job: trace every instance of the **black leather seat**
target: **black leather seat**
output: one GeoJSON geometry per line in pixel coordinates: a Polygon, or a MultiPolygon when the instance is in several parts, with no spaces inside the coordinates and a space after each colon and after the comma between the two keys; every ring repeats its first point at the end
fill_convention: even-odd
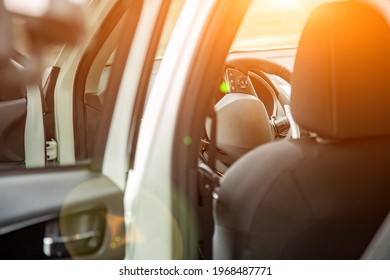
{"type": "Polygon", "coordinates": [[[25,150],[24,146],[25,140],[25,125],[27,113],[27,108],[26,89],[20,81],[23,74],[16,64],[7,59],[8,60],[0,61],[0,170],[24,166],[25,156],[25,150]]]}
{"type": "Polygon", "coordinates": [[[213,241],[214,259],[359,259],[390,208],[390,30],[387,22],[380,12],[370,5],[355,0],[322,4],[312,13],[304,29],[298,49],[292,82],[292,93],[291,108],[296,122],[303,128],[315,133],[318,137],[270,143],[254,149],[235,163],[228,171],[222,181],[219,196],[215,206],[215,231],[213,241]]]}

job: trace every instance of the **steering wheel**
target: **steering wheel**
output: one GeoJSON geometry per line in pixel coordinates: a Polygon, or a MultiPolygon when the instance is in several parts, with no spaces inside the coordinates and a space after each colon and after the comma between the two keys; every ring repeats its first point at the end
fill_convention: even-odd
{"type": "MultiPolygon", "coordinates": [[[[278,91],[274,84],[266,74],[275,75],[281,78],[291,85],[292,72],[286,67],[267,59],[256,57],[229,57],[226,62],[225,80],[230,84],[230,90],[234,92],[243,92],[259,97],[257,92],[250,86],[246,82],[249,77],[257,80],[261,83],[263,87],[273,97],[273,105],[271,117],[271,122],[273,122],[272,118],[275,117],[278,105],[278,91]],[[242,73],[245,75],[243,79],[242,73]]],[[[273,123],[273,126],[277,128],[278,125],[283,126],[289,125],[290,129],[291,137],[295,139],[300,137],[300,131],[299,127],[292,117],[291,111],[288,103],[284,105],[284,112],[288,120],[288,124],[284,123],[273,123]]]]}
{"type": "MultiPolygon", "coordinates": [[[[277,135],[287,139],[300,137],[300,133],[298,125],[293,120],[289,106],[289,99],[284,100],[284,114],[278,114],[278,110],[280,102],[279,92],[274,83],[267,74],[275,75],[281,78],[290,84],[292,73],[288,68],[272,61],[261,58],[235,57],[227,59],[225,66],[225,83],[228,84],[226,95],[222,97],[214,107],[217,114],[221,114],[222,118],[217,118],[219,123],[227,118],[226,123],[216,125],[219,129],[222,127],[227,129],[228,133],[223,133],[222,137],[217,137],[219,143],[215,144],[216,154],[218,166],[211,169],[220,177],[222,177],[226,169],[242,154],[248,150],[243,149],[235,153],[233,142],[248,143],[247,139],[255,139],[255,138],[243,136],[249,131],[246,120],[250,120],[252,124],[252,129],[265,134],[268,126],[268,131],[273,128],[277,135]],[[234,105],[229,108],[232,103],[227,103],[233,99],[238,95],[242,96],[237,99],[247,99],[250,103],[256,107],[234,105]],[[252,84],[252,80],[257,80],[266,94],[257,92],[252,84]],[[265,95],[273,100],[268,99],[268,108],[264,105],[258,105],[259,103],[263,104],[265,95]],[[221,108],[226,108],[227,115],[221,112],[221,108]],[[259,109],[264,113],[253,113],[259,109]],[[242,119],[245,124],[241,127],[242,119]],[[253,103],[253,99],[258,100],[253,103]],[[244,108],[244,112],[239,110],[244,108]],[[227,142],[223,141],[228,138],[227,142]]],[[[206,122],[205,137],[202,141],[202,146],[199,153],[201,161],[207,168],[209,160],[209,155],[211,127],[210,122],[206,122]]],[[[249,146],[251,150],[257,143],[249,146]]],[[[266,142],[258,141],[264,143],[273,140],[270,138],[266,142]]],[[[213,172],[207,171],[206,173],[213,174],[213,172]]]]}
{"type": "Polygon", "coordinates": [[[286,67],[267,59],[255,57],[232,57],[227,59],[226,64],[227,68],[235,68],[239,70],[244,73],[248,73],[250,71],[254,72],[256,69],[268,74],[275,75],[280,77],[286,81],[286,82],[291,83],[292,72],[286,67]]]}

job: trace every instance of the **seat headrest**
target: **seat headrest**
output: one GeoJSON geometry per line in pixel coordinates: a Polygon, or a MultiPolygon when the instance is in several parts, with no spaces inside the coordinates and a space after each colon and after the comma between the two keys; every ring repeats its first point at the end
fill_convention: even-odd
{"type": "Polygon", "coordinates": [[[370,4],[354,1],[343,1],[324,4],[316,8],[309,18],[303,31],[297,53],[292,82],[291,107],[294,118],[301,127],[316,133],[321,137],[329,139],[342,139],[389,135],[390,131],[390,28],[384,16],[370,4]]]}

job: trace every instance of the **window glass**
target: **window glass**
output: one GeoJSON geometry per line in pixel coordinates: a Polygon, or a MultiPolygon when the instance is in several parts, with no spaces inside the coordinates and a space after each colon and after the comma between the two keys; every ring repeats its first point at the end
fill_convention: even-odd
{"type": "Polygon", "coordinates": [[[154,82],[162,60],[167,46],[181,11],[184,5],[185,0],[174,0],[171,4],[163,29],[160,40],[153,67],[153,69],[148,90],[148,96],[154,82]]]}
{"type": "Polygon", "coordinates": [[[321,3],[335,1],[333,0],[275,0],[271,1],[267,0],[254,0],[251,5],[241,25],[231,49],[232,51],[255,49],[268,49],[292,47],[297,46],[305,22],[311,11],[321,3]]]}
{"type": "MultiPolygon", "coordinates": [[[[55,91],[72,94],[72,83],[76,78],[77,66],[82,65],[77,59],[81,47],[85,47],[88,35],[95,36],[93,30],[97,29],[101,21],[118,1],[111,1],[91,0],[88,6],[76,11],[81,16],[85,11],[86,33],[79,32],[79,40],[75,40],[64,48],[65,38],[75,38],[65,32],[60,34],[51,32],[64,30],[65,26],[55,23],[44,34],[46,19],[32,19],[10,14],[5,18],[10,21],[9,29],[4,29],[8,26],[3,18],[0,23],[3,31],[7,30],[11,36],[3,36],[8,40],[0,44],[11,46],[10,61],[1,60],[0,70],[3,78],[0,82],[0,117],[3,121],[0,124],[0,170],[49,167],[59,165],[58,148],[58,134],[67,135],[71,138],[71,133],[60,132],[55,126],[55,91]],[[69,75],[60,81],[58,77],[61,73],[69,73],[74,75],[69,75]],[[69,61],[77,61],[72,64],[66,62],[69,61]],[[11,81],[7,76],[14,77],[11,81]],[[5,94],[9,91],[13,94],[5,94]]],[[[97,59],[105,59],[100,69],[94,69],[93,73],[97,77],[92,77],[90,87],[95,82],[98,89],[97,94],[98,100],[106,85],[108,68],[112,66],[113,51],[109,50],[108,58],[101,54],[97,59]]],[[[95,98],[86,98],[86,102],[91,102],[93,108],[101,109],[95,98]]],[[[75,23],[70,31],[83,30],[75,23]]],[[[100,40],[106,41],[111,36],[102,34],[100,40]]],[[[78,23],[76,15],[72,12],[72,20],[78,23]]],[[[78,144],[78,136],[75,136],[75,151],[78,144]]],[[[71,115],[66,121],[73,122],[71,115]]],[[[74,111],[79,109],[73,107],[74,111]]],[[[89,126],[85,125],[88,131],[89,126]]]]}

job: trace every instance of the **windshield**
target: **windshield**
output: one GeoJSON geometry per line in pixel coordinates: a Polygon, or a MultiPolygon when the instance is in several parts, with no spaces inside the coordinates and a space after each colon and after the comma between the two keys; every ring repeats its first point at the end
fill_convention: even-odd
{"type": "Polygon", "coordinates": [[[255,49],[268,49],[296,47],[305,22],[310,13],[315,7],[321,3],[335,1],[333,0],[253,0],[251,5],[241,25],[231,49],[233,51],[255,49]]]}

